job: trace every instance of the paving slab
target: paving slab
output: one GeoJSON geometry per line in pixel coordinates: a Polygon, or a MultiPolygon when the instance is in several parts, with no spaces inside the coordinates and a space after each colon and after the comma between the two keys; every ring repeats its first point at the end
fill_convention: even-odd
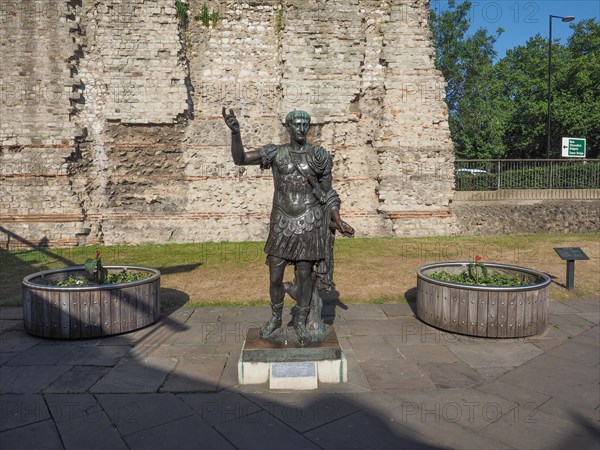
{"type": "Polygon", "coordinates": [[[2,432],[0,432],[0,441],[3,449],[12,450],[49,450],[64,449],[63,444],[55,424],[52,420],[46,420],[21,427],[2,432]]]}
{"type": "Polygon", "coordinates": [[[113,423],[118,429],[121,435],[126,435],[134,433],[192,415],[193,411],[187,404],[173,394],[167,393],[159,394],[97,394],[96,398],[113,423]]]}
{"type": "Polygon", "coordinates": [[[487,343],[464,345],[455,344],[447,346],[450,351],[463,361],[473,368],[494,367],[516,367],[543,353],[543,351],[531,343],[511,342],[504,343],[486,344],[487,343]]]}
{"type": "Polygon", "coordinates": [[[494,439],[480,434],[476,430],[481,429],[505,411],[510,411],[511,404],[503,404],[501,400],[490,396],[481,396],[473,395],[471,391],[458,390],[456,391],[444,391],[440,395],[436,392],[414,394],[402,399],[401,406],[387,414],[390,419],[423,436],[445,448],[474,449],[498,449],[511,448],[494,439]]]}
{"type": "Polygon", "coordinates": [[[239,385],[238,374],[238,363],[240,358],[241,352],[241,348],[234,352],[230,352],[227,356],[227,360],[219,381],[218,390],[227,389],[239,385]]]}
{"type": "Polygon", "coordinates": [[[566,333],[570,336],[575,336],[590,328],[595,324],[583,318],[576,315],[560,314],[549,314],[548,321],[548,327],[554,327],[566,333]]]}
{"type": "Polygon", "coordinates": [[[20,355],[7,363],[8,366],[33,366],[54,365],[61,359],[73,352],[78,347],[71,345],[37,345],[20,353],[20,355]]]}
{"type": "Polygon", "coordinates": [[[568,340],[561,345],[550,350],[545,354],[553,357],[577,363],[585,366],[594,367],[600,363],[600,353],[598,350],[597,346],[571,341],[573,340],[568,340]]]}
{"type": "Polygon", "coordinates": [[[32,336],[23,331],[13,330],[0,334],[0,352],[22,352],[43,342],[43,339],[32,336]]]}
{"type": "Polygon", "coordinates": [[[579,312],[583,312],[600,313],[600,298],[596,298],[594,299],[586,299],[566,300],[560,301],[565,305],[579,312]]]}
{"type": "Polygon", "coordinates": [[[271,392],[258,395],[245,395],[248,399],[258,405],[269,414],[274,416],[298,432],[303,433],[365,408],[348,397],[329,394],[301,392],[277,393],[271,392]]]}
{"type": "Polygon", "coordinates": [[[389,343],[397,347],[405,345],[445,345],[460,342],[459,336],[451,333],[434,328],[415,319],[410,319],[401,325],[403,332],[399,335],[389,335],[385,336],[385,340],[389,343]]]}
{"type": "Polygon", "coordinates": [[[12,359],[20,355],[20,353],[18,352],[12,352],[8,353],[0,353],[0,366],[5,365],[12,359]]]}
{"type": "Polygon", "coordinates": [[[518,405],[514,402],[501,398],[491,394],[472,389],[452,389],[450,390],[400,392],[396,397],[401,405],[389,412],[389,416],[404,424],[409,425],[422,434],[428,426],[434,427],[438,424],[458,424],[466,430],[477,432],[506,415],[511,413],[518,405]]]}
{"type": "Polygon", "coordinates": [[[360,365],[368,381],[371,388],[376,390],[389,389],[401,389],[399,390],[431,388],[434,387],[434,383],[428,374],[415,363],[401,359],[396,360],[370,360],[360,365]]]}
{"type": "Polygon", "coordinates": [[[340,310],[338,315],[345,320],[361,320],[384,319],[388,318],[387,314],[384,312],[380,305],[370,305],[353,304],[349,305],[347,310],[340,310]]]}
{"type": "Polygon", "coordinates": [[[63,374],[72,368],[70,366],[2,366],[0,369],[0,394],[9,393],[38,393],[51,384],[63,374]]]}
{"type": "Polygon", "coordinates": [[[152,342],[159,344],[172,344],[176,345],[183,344],[189,344],[202,345],[207,343],[206,340],[210,333],[214,332],[218,325],[215,323],[199,323],[195,324],[188,324],[185,329],[177,332],[168,332],[164,333],[164,338],[159,340],[157,339],[152,342]]]}
{"type": "Polygon", "coordinates": [[[142,359],[132,359],[124,358],[118,365],[113,368],[93,386],[90,388],[90,392],[97,393],[143,393],[156,392],[162,384],[167,376],[177,364],[177,359],[168,357],[162,357],[150,356],[142,359]]]}
{"type": "Polygon", "coordinates": [[[125,436],[123,437],[131,449],[141,449],[172,450],[175,448],[178,450],[192,450],[205,449],[209,450],[228,449],[236,449],[225,437],[208,424],[203,421],[199,416],[194,415],[185,418],[179,419],[159,425],[155,427],[125,436]]]}
{"type": "Polygon", "coordinates": [[[387,317],[394,318],[392,317],[409,316],[414,316],[415,314],[412,307],[407,303],[400,303],[398,304],[384,304],[380,305],[381,309],[383,310],[387,317]]]}
{"type": "Polygon", "coordinates": [[[421,363],[419,366],[427,373],[429,377],[436,386],[443,389],[460,388],[477,386],[483,383],[483,379],[479,373],[463,362],[460,361],[452,363],[421,363]]]}
{"type": "Polygon", "coordinates": [[[490,437],[515,448],[540,449],[592,449],[598,447],[598,439],[597,430],[584,421],[571,422],[549,414],[538,411],[533,417],[526,417],[516,420],[512,415],[508,414],[498,421],[489,425],[480,432],[484,435],[490,437]]]}
{"type": "Polygon", "coordinates": [[[597,347],[600,340],[600,327],[596,326],[584,332],[579,335],[572,338],[571,341],[594,346],[597,347]]]}
{"type": "Polygon", "coordinates": [[[528,363],[502,376],[499,380],[524,388],[566,400],[578,402],[587,407],[595,409],[598,405],[598,386],[600,382],[600,373],[596,370],[574,363],[545,355],[541,355],[528,363]]]}
{"type": "Polygon", "coordinates": [[[118,432],[109,419],[104,411],[100,408],[94,408],[93,413],[75,417],[67,421],[60,421],[56,423],[61,439],[66,449],[93,449],[104,450],[108,449],[123,450],[129,449],[118,432]]]}
{"type": "MultiPolygon", "coordinates": [[[[600,433],[600,411],[599,407],[591,408],[572,401],[561,399],[556,397],[551,399],[539,406],[539,410],[545,413],[550,414],[571,422],[575,422],[584,419],[589,422],[594,423],[600,433]]],[[[597,399],[600,406],[600,398],[597,399]]]]}
{"type": "Polygon", "coordinates": [[[283,423],[273,416],[264,411],[260,411],[249,415],[243,416],[233,421],[228,421],[215,425],[216,429],[239,449],[281,450],[290,449],[317,449],[319,448],[308,440],[302,435],[283,423]]]}
{"type": "Polygon", "coordinates": [[[24,324],[22,319],[15,319],[13,320],[0,320],[0,334],[20,333],[24,333],[24,324]]]}
{"type": "Polygon", "coordinates": [[[324,425],[314,430],[305,433],[306,437],[323,449],[354,449],[358,450],[367,449],[393,450],[402,449],[436,449],[441,448],[426,438],[394,420],[367,410],[363,410],[324,425]]]}
{"type": "Polygon", "coordinates": [[[236,392],[221,391],[216,393],[207,393],[179,394],[177,397],[183,401],[190,407],[208,423],[212,425],[237,420],[246,415],[259,412],[261,409],[255,402],[236,392]]]}
{"type": "Polygon", "coordinates": [[[240,307],[238,310],[237,317],[245,323],[260,323],[261,325],[269,319],[271,315],[271,311],[270,306],[257,306],[255,307],[240,307]]]}
{"type": "Polygon", "coordinates": [[[360,320],[356,319],[350,320],[346,320],[344,324],[348,326],[351,335],[356,336],[402,336],[413,329],[418,320],[410,317],[399,317],[382,320],[370,319],[364,319],[360,320]]]}
{"type": "Polygon", "coordinates": [[[47,387],[43,389],[44,393],[82,393],[87,392],[90,387],[97,383],[100,378],[107,374],[110,369],[109,367],[81,366],[73,366],[70,370],[64,373],[60,376],[52,383],[47,387]]]}
{"type": "Polygon", "coordinates": [[[2,307],[0,310],[0,320],[23,320],[23,307],[2,307]]]}
{"type": "Polygon", "coordinates": [[[553,314],[575,314],[581,311],[572,306],[571,302],[555,301],[549,301],[549,312],[553,314]]]}
{"type": "Polygon", "coordinates": [[[44,399],[41,395],[29,394],[4,394],[0,396],[0,431],[5,431],[11,429],[46,420],[51,418],[50,414],[47,407],[44,399]]]}
{"type": "Polygon", "coordinates": [[[176,345],[170,344],[160,345],[154,346],[146,352],[146,356],[166,356],[179,358],[190,355],[209,355],[217,353],[217,345],[181,344],[176,345]]]}
{"type": "Polygon", "coordinates": [[[551,396],[512,384],[496,379],[496,380],[478,387],[477,390],[488,393],[520,405],[528,405],[533,409],[539,407],[552,398],[551,396]]]}
{"type": "Polygon", "coordinates": [[[582,313],[578,313],[577,316],[582,318],[596,325],[600,323],[600,313],[596,312],[586,312],[582,313]]]}
{"type": "Polygon", "coordinates": [[[169,373],[166,379],[160,389],[161,392],[204,392],[217,391],[224,368],[228,358],[226,355],[196,356],[188,356],[181,359],[173,371],[169,373]]]}
{"type": "Polygon", "coordinates": [[[363,362],[374,359],[375,360],[388,360],[400,359],[401,357],[398,349],[385,342],[379,344],[359,343],[354,343],[353,338],[350,338],[355,355],[359,362],[363,362]]]}
{"type": "Polygon", "coordinates": [[[476,372],[480,375],[482,379],[484,384],[491,382],[513,369],[514,367],[489,367],[475,368],[476,372]]]}
{"type": "Polygon", "coordinates": [[[125,355],[129,353],[130,348],[126,346],[73,346],[70,352],[58,361],[57,364],[62,365],[93,366],[115,366],[125,355]]]}
{"type": "Polygon", "coordinates": [[[420,363],[448,363],[457,362],[458,358],[445,346],[441,345],[415,344],[416,345],[403,345],[396,347],[397,350],[401,358],[420,363]]]}
{"type": "Polygon", "coordinates": [[[196,308],[191,315],[188,320],[188,322],[211,322],[215,323],[224,318],[229,318],[237,316],[240,309],[241,308],[233,306],[235,307],[204,307],[196,308]]]}
{"type": "Polygon", "coordinates": [[[542,350],[547,351],[558,346],[570,338],[574,338],[564,331],[550,325],[549,325],[544,332],[538,335],[533,336],[525,338],[523,342],[532,343],[542,350]]]}
{"type": "Polygon", "coordinates": [[[70,423],[79,418],[87,415],[91,422],[101,414],[102,408],[95,398],[89,393],[81,394],[45,394],[44,396],[53,419],[56,423],[65,422],[70,423]]]}

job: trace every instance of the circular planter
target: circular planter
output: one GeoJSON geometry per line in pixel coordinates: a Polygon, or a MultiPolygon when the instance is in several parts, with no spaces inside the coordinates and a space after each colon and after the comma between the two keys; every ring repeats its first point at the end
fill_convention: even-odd
{"type": "Polygon", "coordinates": [[[523,337],[542,333],[548,324],[548,310],[550,277],[544,273],[521,267],[509,265],[486,263],[486,267],[492,272],[498,272],[527,278],[532,283],[526,286],[512,287],[495,287],[470,285],[447,282],[428,278],[428,274],[444,270],[453,274],[462,273],[468,263],[454,262],[446,262],[423,266],[418,271],[417,316],[426,323],[447,331],[473,336],[501,338],[523,337]]]}
{"type": "Polygon", "coordinates": [[[56,270],[43,271],[23,278],[23,311],[25,330],[31,334],[44,337],[69,339],[107,336],[132,331],[148,325],[156,321],[160,314],[160,271],[150,268],[130,266],[105,266],[109,272],[119,272],[123,270],[151,273],[150,277],[139,281],[117,284],[109,284],[96,286],[76,287],[48,286],[50,282],[64,279],[70,275],[84,275],[83,265],[56,270]]]}

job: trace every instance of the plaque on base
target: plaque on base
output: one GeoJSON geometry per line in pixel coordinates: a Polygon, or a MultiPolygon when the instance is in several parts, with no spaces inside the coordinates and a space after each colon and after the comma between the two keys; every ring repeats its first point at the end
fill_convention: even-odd
{"type": "Polygon", "coordinates": [[[313,344],[307,347],[297,347],[293,338],[295,334],[293,330],[282,329],[274,340],[264,340],[259,337],[258,328],[250,328],[248,332],[242,351],[238,365],[238,377],[240,384],[263,384],[268,382],[270,389],[304,390],[317,389],[319,383],[343,383],[347,381],[347,368],[346,359],[342,351],[335,331],[332,329],[323,342],[313,344]]]}

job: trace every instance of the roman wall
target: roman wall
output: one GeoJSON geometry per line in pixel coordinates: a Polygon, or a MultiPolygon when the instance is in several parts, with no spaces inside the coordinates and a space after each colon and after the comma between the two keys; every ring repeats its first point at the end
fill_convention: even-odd
{"type": "Polygon", "coordinates": [[[357,236],[425,236],[457,233],[459,228],[449,207],[453,194],[453,153],[444,101],[444,79],[434,67],[434,49],[427,21],[428,3],[424,0],[333,0],[187,1],[187,17],[178,16],[175,0],[80,0],[40,2],[0,0],[0,168],[0,246],[65,245],[258,240],[266,238],[273,185],[270,173],[255,167],[235,167],[230,156],[230,135],[221,118],[222,105],[234,109],[240,122],[245,146],[249,149],[288,140],[282,121],[291,109],[305,109],[313,118],[310,140],[334,153],[334,184],[343,201],[343,217],[357,229],[357,236]],[[206,24],[198,17],[204,4],[213,17],[206,24]]]}

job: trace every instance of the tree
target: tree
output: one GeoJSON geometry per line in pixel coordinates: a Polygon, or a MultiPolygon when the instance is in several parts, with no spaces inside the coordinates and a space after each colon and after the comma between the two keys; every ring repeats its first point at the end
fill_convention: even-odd
{"type": "Polygon", "coordinates": [[[446,102],[449,109],[449,124],[455,145],[457,156],[463,158],[487,158],[502,157],[505,151],[502,139],[502,132],[504,121],[502,98],[497,94],[498,86],[493,81],[493,60],[496,55],[494,44],[503,30],[498,28],[496,36],[489,35],[485,29],[481,28],[471,35],[467,36],[469,25],[468,15],[472,5],[469,0],[457,5],[456,1],[448,0],[448,9],[439,14],[432,10],[430,20],[436,52],[436,66],[444,75],[447,83],[446,102]]]}
{"type": "MultiPolygon", "coordinates": [[[[468,36],[470,2],[449,0],[448,9],[439,14],[432,11],[430,19],[436,51],[436,67],[443,72],[448,84],[446,99],[449,110],[449,124],[455,146],[457,157],[478,159],[493,158],[547,158],[547,122],[548,40],[539,34],[529,39],[526,44],[509,50],[504,58],[494,64],[494,45],[503,30],[498,28],[496,35],[489,35],[483,28],[468,36]]],[[[594,18],[569,25],[574,32],[565,46],[557,40],[553,42],[552,77],[552,118],[551,157],[560,158],[561,137],[583,137],[587,139],[588,157],[598,157],[600,150],[600,26],[594,18]]]]}
{"type": "MultiPolygon", "coordinates": [[[[570,25],[574,32],[566,46],[557,41],[553,42],[552,75],[552,129],[550,158],[561,158],[561,137],[583,137],[587,139],[588,157],[597,157],[600,144],[600,27],[594,19],[570,25]]],[[[507,120],[504,132],[504,144],[508,149],[507,156],[515,158],[547,158],[547,108],[548,46],[547,39],[538,34],[525,44],[508,51],[506,56],[494,66],[495,76],[503,86],[502,93],[506,101],[507,120]]]]}
{"type": "MultiPolygon", "coordinates": [[[[547,41],[539,34],[528,40],[525,46],[519,46],[507,51],[507,55],[494,66],[494,77],[501,87],[500,94],[506,101],[505,106],[506,119],[502,137],[506,150],[506,156],[512,158],[524,158],[545,157],[547,142],[546,126],[547,122],[547,41]]],[[[558,45],[555,49],[556,61],[563,61],[562,50],[558,45]]]]}
{"type": "Polygon", "coordinates": [[[555,81],[556,85],[552,118],[553,122],[553,131],[552,136],[555,152],[554,156],[558,156],[560,137],[583,137],[587,138],[588,157],[597,158],[600,153],[600,24],[594,18],[570,25],[574,33],[569,39],[564,52],[565,63],[561,64],[558,68],[555,81]]]}

